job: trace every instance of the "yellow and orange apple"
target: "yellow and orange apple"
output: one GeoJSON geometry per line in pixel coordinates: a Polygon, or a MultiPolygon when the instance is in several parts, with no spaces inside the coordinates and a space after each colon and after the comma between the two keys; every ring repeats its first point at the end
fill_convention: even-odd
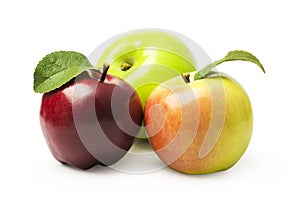
{"type": "Polygon", "coordinates": [[[228,54],[224,59],[217,61],[196,73],[185,74],[184,76],[175,78],[162,85],[158,86],[150,95],[146,104],[144,118],[149,140],[153,148],[165,164],[177,171],[189,174],[205,174],[228,169],[234,165],[241,157],[245,151],[251,139],[253,123],[253,118],[251,104],[248,96],[240,84],[225,74],[210,71],[213,67],[225,61],[234,60],[246,60],[258,64],[264,72],[264,69],[260,62],[250,53],[242,51],[235,51],[228,54]]]}

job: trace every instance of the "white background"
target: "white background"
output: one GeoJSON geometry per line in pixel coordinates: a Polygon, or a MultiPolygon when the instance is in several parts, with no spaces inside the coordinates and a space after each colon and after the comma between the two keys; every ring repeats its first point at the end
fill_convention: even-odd
{"type": "Polygon", "coordinates": [[[102,199],[106,197],[146,199],[170,198],[225,199],[260,199],[264,198],[299,199],[300,160],[299,101],[299,56],[300,36],[299,25],[300,13],[297,1],[286,0],[282,1],[263,1],[259,0],[243,1],[199,1],[151,0],[147,1],[133,0],[119,1],[111,0],[94,2],[90,1],[20,1],[12,0],[0,2],[1,99],[0,108],[1,124],[0,155],[0,199],[102,199]],[[39,60],[48,53],[57,50],[74,50],[88,55],[100,44],[116,34],[139,28],[161,28],[173,30],[187,36],[203,47],[213,60],[223,57],[229,50],[244,49],[254,53],[265,66],[267,73],[263,74],[255,65],[238,62],[223,65],[217,69],[229,74],[241,83],[251,98],[254,112],[254,131],[250,146],[240,161],[230,170],[209,175],[184,175],[167,168],[154,173],[139,175],[121,173],[108,168],[97,167],[86,172],[63,166],[54,160],[47,147],[39,125],[39,108],[41,95],[33,93],[33,72],[39,60]]]}

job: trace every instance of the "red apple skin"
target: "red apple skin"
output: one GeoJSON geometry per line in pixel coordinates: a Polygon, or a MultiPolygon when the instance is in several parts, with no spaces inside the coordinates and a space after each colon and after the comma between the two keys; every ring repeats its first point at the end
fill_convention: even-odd
{"type": "Polygon", "coordinates": [[[40,111],[40,122],[43,133],[49,148],[54,157],[62,163],[67,164],[82,169],[88,169],[98,164],[106,165],[110,165],[116,162],[123,157],[132,145],[143,119],[143,114],[140,99],[132,87],[122,80],[107,74],[104,82],[99,81],[101,74],[97,72],[93,72],[95,78],[92,78],[85,72],[74,79],[70,81],[61,87],[43,95],[40,111]],[[118,105],[112,105],[112,93],[117,99],[118,105]],[[126,132],[118,126],[117,121],[125,126],[126,132]],[[117,106],[118,112],[113,114],[112,110],[112,106],[117,106]],[[136,126],[128,126],[132,123],[136,124],[136,126]],[[104,131],[99,131],[99,126],[104,131]]]}

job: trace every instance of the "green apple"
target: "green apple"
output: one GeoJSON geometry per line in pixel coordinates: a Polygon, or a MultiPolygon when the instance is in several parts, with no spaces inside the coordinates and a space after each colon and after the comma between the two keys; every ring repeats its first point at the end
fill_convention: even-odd
{"type": "Polygon", "coordinates": [[[260,66],[263,71],[265,70],[258,59],[248,52],[242,51],[232,51],[224,58],[213,63],[196,73],[185,74],[181,77],[171,80],[163,85],[157,87],[150,95],[145,108],[144,119],[150,143],[163,162],[173,169],[177,171],[189,174],[202,174],[225,170],[233,166],[241,157],[245,151],[250,141],[252,133],[253,120],[251,104],[248,96],[240,84],[225,74],[213,72],[210,69],[223,62],[233,60],[244,60],[252,62],[260,66]]]}
{"type": "MultiPolygon", "coordinates": [[[[174,34],[164,31],[158,30],[146,29],[127,33],[118,38],[109,45],[98,61],[97,66],[101,68],[105,62],[110,65],[109,74],[116,76],[123,79],[131,85],[137,92],[141,100],[143,108],[149,95],[156,86],[169,79],[177,76],[185,72],[196,71],[195,62],[192,54],[189,49],[181,39],[174,34]]],[[[141,131],[140,138],[145,138],[146,136],[143,130],[141,131]]]]}
{"type": "Polygon", "coordinates": [[[197,70],[194,66],[194,58],[188,47],[175,35],[164,31],[148,29],[130,32],[123,35],[107,47],[106,51],[102,55],[99,60],[97,66],[101,68],[105,62],[110,65],[109,73],[125,80],[136,89],[142,101],[142,105],[144,106],[149,95],[154,88],[159,84],[171,78],[179,75],[182,73],[197,70]]]}

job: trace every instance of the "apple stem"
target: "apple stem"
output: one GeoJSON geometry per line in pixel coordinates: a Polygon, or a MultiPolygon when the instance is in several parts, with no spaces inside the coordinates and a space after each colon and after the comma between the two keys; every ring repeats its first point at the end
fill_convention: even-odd
{"type": "Polygon", "coordinates": [[[190,83],[190,74],[188,73],[183,73],[182,76],[183,80],[187,83],[190,83]]]}
{"type": "Polygon", "coordinates": [[[104,82],[105,79],[109,68],[110,67],[109,64],[105,63],[103,65],[103,70],[100,80],[100,82],[104,82]]]}
{"type": "Polygon", "coordinates": [[[218,65],[224,62],[231,61],[246,61],[251,62],[259,66],[261,70],[265,73],[265,70],[263,66],[257,58],[252,54],[248,52],[241,50],[236,50],[228,52],[228,53],[225,57],[221,59],[209,64],[205,67],[197,72],[194,77],[194,80],[197,80],[205,78],[205,76],[209,74],[212,69],[218,65]]]}
{"type": "Polygon", "coordinates": [[[126,62],[124,63],[120,66],[120,67],[122,71],[126,71],[130,69],[132,66],[132,64],[126,62]]]}
{"type": "Polygon", "coordinates": [[[124,63],[123,64],[122,63],[120,67],[122,71],[126,71],[130,69],[134,64],[134,58],[133,57],[130,57],[126,58],[124,63]]]}

